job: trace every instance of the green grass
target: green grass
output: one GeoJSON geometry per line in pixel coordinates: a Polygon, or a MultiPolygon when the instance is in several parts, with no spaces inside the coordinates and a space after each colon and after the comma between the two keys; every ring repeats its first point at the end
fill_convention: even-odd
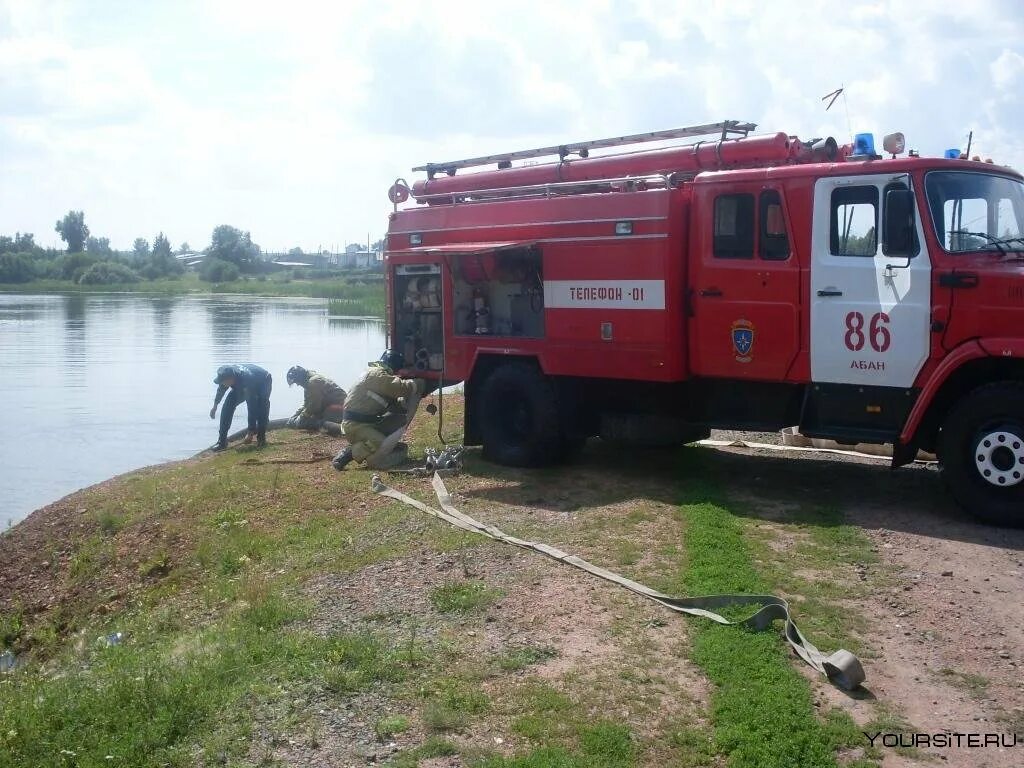
{"type": "Polygon", "coordinates": [[[484,582],[470,581],[446,584],[432,589],[429,596],[431,602],[436,609],[443,613],[455,612],[464,613],[483,609],[489,606],[502,597],[502,591],[489,588],[484,582]]]}
{"type": "Polygon", "coordinates": [[[420,692],[428,702],[423,706],[422,717],[425,727],[432,732],[458,731],[466,727],[472,717],[483,714],[490,709],[491,703],[487,695],[479,688],[472,685],[469,681],[450,677],[436,680],[420,692]]]}
{"type": "Polygon", "coordinates": [[[400,752],[391,759],[386,765],[392,768],[417,768],[420,761],[432,758],[452,756],[459,753],[459,748],[449,741],[439,736],[431,736],[420,746],[410,750],[400,752]]]}
{"type": "Polygon", "coordinates": [[[250,727],[247,712],[253,704],[271,705],[285,697],[288,688],[303,680],[343,695],[380,680],[394,681],[404,674],[395,649],[377,639],[359,635],[316,636],[286,627],[302,613],[271,590],[250,586],[248,606],[200,632],[186,630],[171,639],[140,626],[128,631],[125,643],[118,646],[90,645],[82,657],[70,655],[63,659],[63,673],[56,678],[41,668],[20,671],[6,681],[0,713],[0,733],[5,734],[0,766],[104,765],[110,754],[117,764],[138,766],[193,765],[196,741],[209,753],[246,751],[250,727]],[[62,749],[75,753],[75,763],[68,763],[62,749]]]}
{"type": "MultiPolygon", "coordinates": [[[[770,765],[797,765],[807,768],[829,768],[836,766],[835,751],[841,747],[862,745],[863,739],[850,728],[830,728],[815,717],[809,683],[794,669],[788,649],[777,631],[754,632],[707,623],[693,623],[693,657],[715,685],[711,712],[716,750],[727,755],[730,768],[757,768],[770,765]]],[[[764,593],[771,589],[754,568],[746,541],[744,522],[729,511],[713,486],[691,477],[687,490],[691,501],[682,505],[680,511],[686,525],[686,569],[681,580],[685,594],[764,593]]]]}
{"type": "MultiPolygon", "coordinates": [[[[232,755],[246,751],[250,732],[249,711],[252,706],[272,707],[285,698],[287,690],[304,681],[342,697],[380,681],[395,682],[406,674],[396,649],[375,638],[358,635],[336,635],[323,638],[296,630],[272,631],[274,625],[280,629],[294,617],[285,605],[271,598],[266,605],[255,605],[216,627],[197,634],[183,633],[171,647],[164,643],[147,643],[145,637],[112,647],[95,646],[81,661],[66,660],[64,675],[56,679],[40,670],[12,675],[3,695],[5,705],[0,713],[0,733],[5,734],[5,749],[0,751],[0,766],[64,766],[59,749],[72,750],[80,765],[103,765],[109,753],[119,764],[137,766],[194,765],[193,746],[197,739],[211,756],[229,748],[232,755]]],[[[393,718],[377,724],[382,739],[409,726],[403,719],[393,718]]]]}
{"type": "Polygon", "coordinates": [[[327,314],[331,316],[379,316],[383,314],[382,297],[377,295],[379,290],[372,295],[366,296],[354,296],[350,298],[328,299],[327,306],[327,314]]]}
{"type": "Polygon", "coordinates": [[[377,721],[374,727],[375,734],[379,741],[383,742],[395,735],[407,731],[410,726],[408,718],[401,715],[393,715],[381,718],[377,721]]]}
{"type": "Polygon", "coordinates": [[[598,722],[593,724],[579,727],[575,733],[578,746],[574,749],[556,746],[540,747],[525,755],[510,758],[498,757],[487,758],[478,763],[479,768],[628,768],[636,763],[636,746],[634,737],[626,726],[610,722],[598,722]]]}
{"type": "Polygon", "coordinates": [[[350,694],[377,682],[398,682],[404,678],[405,669],[398,659],[398,650],[388,650],[379,639],[371,635],[340,635],[328,639],[325,651],[325,660],[329,665],[324,676],[327,689],[339,694],[350,694]]]}
{"type": "MultiPolygon", "coordinates": [[[[416,555],[422,549],[476,556],[472,549],[498,547],[369,493],[366,473],[240,465],[252,452],[230,451],[199,463],[137,473],[82,495],[86,526],[62,539],[75,573],[60,572],[83,598],[42,615],[0,615],[0,633],[26,663],[0,682],[0,766],[61,765],[60,749],[75,751],[80,766],[107,764],[107,753],[124,765],[245,765],[265,754],[267,735],[317,731],[316,706],[357,708],[365,698],[385,704],[364,717],[368,737],[410,744],[390,760],[400,768],[457,751],[464,765],[497,768],[548,766],[625,768],[632,765],[833,766],[837,749],[866,746],[858,728],[840,711],[817,717],[805,682],[778,630],[756,634],[636,608],[619,592],[595,590],[594,599],[608,619],[599,638],[617,646],[606,664],[566,664],[570,671],[548,682],[530,675],[530,668],[556,655],[549,646],[489,645],[504,613],[491,608],[503,593],[480,579],[454,579],[427,592],[433,608],[415,616],[401,605],[376,606],[380,613],[345,612],[344,632],[322,622],[323,589],[305,590],[327,574],[342,579],[366,566],[416,555]],[[667,653],[687,654],[691,653],[715,686],[710,713],[659,665],[667,653]],[[108,614],[94,610],[115,572],[132,576],[136,593],[108,614]],[[666,647],[648,642],[643,629],[686,621],[685,641],[666,647]],[[480,737],[504,731],[520,751],[512,758],[479,749],[480,737]],[[127,641],[109,649],[95,640],[113,631],[124,631],[127,641]]],[[[798,603],[802,627],[819,620],[830,636],[846,637],[854,624],[831,612],[830,586],[809,587],[787,573],[755,519],[723,495],[724,481],[705,469],[700,449],[677,454],[686,465],[679,485],[663,481],[657,503],[638,492],[638,509],[611,507],[570,470],[526,475],[530,497],[552,481],[581,486],[575,520],[531,521],[538,537],[607,564],[624,563],[624,573],[674,594],[772,590],[783,584],[819,603],[798,603]]],[[[867,558],[862,541],[832,512],[818,519],[810,512],[778,524],[801,534],[788,568],[833,568],[837,558],[867,558]]],[[[483,466],[471,455],[466,473],[498,482],[525,474],[483,466]]],[[[313,437],[283,434],[269,450],[303,455],[313,437]]],[[[413,448],[435,443],[432,421],[418,423],[413,448]]],[[[501,584],[511,592],[541,578],[525,571],[501,584]]],[[[622,482],[647,483],[648,467],[622,482]]],[[[447,429],[455,429],[462,414],[453,412],[447,429]]],[[[813,630],[810,639],[832,650],[813,630]]]]}
{"type": "Polygon", "coordinates": [[[715,764],[716,752],[712,734],[705,729],[698,728],[688,724],[682,724],[670,733],[670,743],[678,750],[680,758],[677,768],[701,768],[715,764]]]}
{"type": "Polygon", "coordinates": [[[568,714],[573,709],[573,703],[567,696],[550,685],[536,681],[531,681],[515,690],[513,698],[513,709],[520,715],[511,723],[513,731],[535,743],[544,744],[560,743],[574,732],[574,724],[568,714]]]}
{"type": "Polygon", "coordinates": [[[522,670],[533,664],[537,664],[555,657],[558,651],[549,646],[542,646],[538,647],[528,646],[526,647],[510,649],[496,658],[497,667],[505,672],[522,670]]]}
{"type": "MultiPolygon", "coordinates": [[[[215,765],[249,750],[254,718],[273,716],[307,685],[341,700],[375,685],[397,693],[431,667],[430,650],[411,633],[397,638],[352,631],[318,636],[296,627],[312,607],[301,596],[301,583],[326,569],[346,571],[403,555],[411,545],[406,529],[418,519],[397,505],[380,504],[365,518],[340,518],[335,511],[339,492],[353,497],[366,496],[364,475],[330,476],[331,485],[316,486],[299,474],[265,472],[238,466],[247,454],[243,451],[211,458],[199,473],[193,465],[136,473],[105,489],[84,491],[82,505],[94,513],[81,533],[72,530],[60,545],[71,553],[66,577],[82,597],[27,620],[18,611],[0,615],[3,646],[16,648],[23,665],[0,681],[0,767],[65,765],[72,750],[79,765],[106,765],[108,753],[121,765],[215,765]],[[139,596],[130,610],[102,616],[93,609],[110,588],[109,576],[115,567],[138,580],[139,596]],[[137,562],[111,557],[123,536],[141,556],[137,562]],[[125,643],[108,649],[96,639],[115,631],[125,632],[125,643]]],[[[440,527],[421,533],[414,546],[460,546],[440,527]]],[[[480,705],[452,694],[447,705],[473,712],[480,705]]]]}
{"type": "Polygon", "coordinates": [[[24,629],[24,623],[22,614],[19,610],[10,612],[0,613],[0,652],[14,645],[16,641],[20,638],[24,629]]]}

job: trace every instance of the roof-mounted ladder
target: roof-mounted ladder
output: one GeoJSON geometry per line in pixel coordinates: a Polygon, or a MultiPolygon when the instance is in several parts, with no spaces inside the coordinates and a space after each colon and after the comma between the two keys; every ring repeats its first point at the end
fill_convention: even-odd
{"type": "Polygon", "coordinates": [[[560,145],[472,158],[440,163],[431,163],[411,169],[415,172],[425,171],[430,179],[440,172],[452,176],[460,169],[496,164],[499,169],[510,168],[513,160],[528,159],[556,155],[562,160],[574,154],[582,158],[588,157],[590,150],[681,138],[691,138],[710,135],[719,135],[722,140],[735,136],[745,137],[757,127],[755,123],[732,120],[722,122],[671,129],[560,145]]]}

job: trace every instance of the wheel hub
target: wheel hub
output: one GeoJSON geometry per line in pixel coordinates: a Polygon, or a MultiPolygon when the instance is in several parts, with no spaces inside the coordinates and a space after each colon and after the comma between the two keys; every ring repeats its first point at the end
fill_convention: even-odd
{"type": "Polygon", "coordinates": [[[1002,488],[1015,486],[1024,481],[1024,438],[1012,432],[999,430],[985,434],[978,440],[974,453],[977,470],[983,479],[991,485],[1002,488]]]}

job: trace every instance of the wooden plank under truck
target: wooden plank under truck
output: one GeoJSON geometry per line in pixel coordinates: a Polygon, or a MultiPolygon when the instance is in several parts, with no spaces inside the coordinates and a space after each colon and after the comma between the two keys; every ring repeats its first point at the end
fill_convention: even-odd
{"type": "Polygon", "coordinates": [[[752,123],[729,122],[425,165],[425,179],[394,184],[385,258],[388,292],[389,345],[405,354],[407,374],[466,386],[466,444],[483,446],[484,456],[501,463],[532,467],[568,459],[591,436],[650,444],[678,444],[703,438],[713,428],[766,431],[796,425],[803,434],[848,443],[893,444],[893,467],[909,463],[920,449],[938,454],[943,476],[959,504],[989,522],[1024,526],[1024,185],[1020,173],[984,161],[905,153],[900,133],[885,137],[885,158],[876,153],[870,133],[840,147],[833,139],[803,141],[783,133],[754,136],[752,123]]]}

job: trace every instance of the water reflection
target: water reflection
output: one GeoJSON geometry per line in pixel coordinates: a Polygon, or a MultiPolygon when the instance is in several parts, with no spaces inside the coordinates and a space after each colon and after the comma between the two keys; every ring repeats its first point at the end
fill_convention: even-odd
{"type": "Polygon", "coordinates": [[[206,310],[209,322],[213,347],[220,355],[245,349],[244,355],[248,355],[251,344],[253,313],[258,310],[250,303],[216,302],[207,303],[206,310]]]}
{"type": "Polygon", "coordinates": [[[169,353],[169,345],[172,329],[172,319],[178,298],[159,297],[152,299],[152,323],[154,343],[158,354],[161,359],[166,359],[169,353]]]}
{"type": "MultiPolygon", "coordinates": [[[[366,362],[378,358],[384,344],[383,323],[361,319],[327,321],[325,304],[322,300],[227,297],[147,297],[124,295],[27,296],[0,294],[0,397],[4,403],[5,440],[0,441],[0,527],[73,490],[139,466],[186,457],[215,441],[217,425],[207,417],[215,389],[211,383],[217,365],[252,361],[269,369],[275,378],[271,418],[290,415],[301,405],[302,390],[285,384],[285,371],[296,363],[324,372],[347,389],[364,370],[366,362]]],[[[234,429],[244,425],[245,409],[238,409],[234,429]]]]}
{"type": "Polygon", "coordinates": [[[62,307],[64,322],[63,342],[64,346],[64,360],[70,372],[80,374],[85,368],[86,330],[86,303],[87,297],[83,295],[70,295],[63,297],[62,307]]]}
{"type": "Polygon", "coordinates": [[[0,304],[0,325],[11,325],[34,322],[42,316],[43,312],[39,304],[34,302],[13,302],[5,305],[0,304]]]}

